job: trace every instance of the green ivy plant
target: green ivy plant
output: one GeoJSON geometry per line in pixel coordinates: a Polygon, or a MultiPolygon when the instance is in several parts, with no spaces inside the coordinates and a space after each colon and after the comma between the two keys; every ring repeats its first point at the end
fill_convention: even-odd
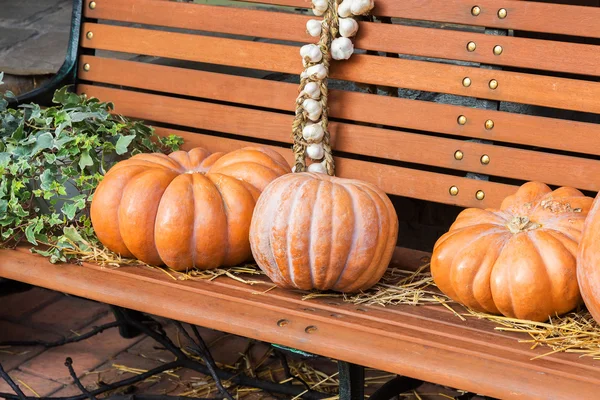
{"type": "MultiPolygon", "coordinates": [[[[55,91],[53,100],[54,106],[45,108],[35,104],[22,105],[17,108],[9,108],[8,99],[15,97],[9,91],[0,96],[0,247],[12,248],[26,241],[33,245],[32,251],[49,257],[51,262],[68,261],[73,249],[93,243],[95,239],[89,215],[89,207],[95,189],[111,166],[117,162],[142,152],[170,152],[178,149],[183,142],[182,138],[174,135],[163,138],[158,137],[150,126],[110,113],[114,105],[73,93],[65,87],[55,91]]],[[[4,76],[0,72],[0,86],[4,76]]]]}

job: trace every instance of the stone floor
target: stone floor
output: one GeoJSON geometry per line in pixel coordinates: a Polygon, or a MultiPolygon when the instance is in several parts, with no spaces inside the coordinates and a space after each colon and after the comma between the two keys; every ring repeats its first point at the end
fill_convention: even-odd
{"type": "MultiPolygon", "coordinates": [[[[172,354],[161,348],[150,338],[143,336],[132,339],[123,339],[116,329],[111,329],[84,341],[46,350],[42,346],[28,347],[0,347],[0,364],[28,396],[73,396],[81,393],[73,383],[64,364],[66,358],[71,356],[75,370],[88,390],[96,389],[101,382],[108,383],[128,378],[166,362],[175,360],[172,354]]],[[[96,326],[115,320],[108,306],[44,289],[36,288],[28,291],[0,297],[0,341],[29,340],[53,341],[87,332],[96,326]]],[[[201,329],[201,334],[209,345],[216,362],[221,366],[241,364],[256,366],[265,360],[271,348],[266,344],[208,329],[201,329]]],[[[216,392],[208,393],[210,378],[188,370],[177,370],[125,389],[125,393],[183,395],[199,397],[213,397],[216,392]]],[[[401,399],[447,399],[457,395],[456,391],[425,383],[417,392],[404,395],[401,399]]],[[[366,390],[370,392],[389,379],[389,375],[380,371],[368,371],[370,379],[366,390]]],[[[242,388],[237,394],[241,400],[275,399],[265,393],[242,388]]],[[[174,342],[185,347],[185,339],[171,322],[162,321],[165,329],[174,342]]],[[[337,370],[334,361],[321,360],[310,365],[325,373],[332,374],[337,370]]],[[[281,369],[278,361],[267,357],[276,377],[281,369]]],[[[12,393],[7,383],[0,379],[0,392],[12,393]]],[[[293,368],[295,364],[299,360],[290,360],[293,368]]]]}

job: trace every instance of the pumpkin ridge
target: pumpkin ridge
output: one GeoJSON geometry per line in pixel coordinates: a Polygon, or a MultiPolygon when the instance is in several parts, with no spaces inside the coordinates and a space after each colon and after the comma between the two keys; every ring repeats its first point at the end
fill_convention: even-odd
{"type": "Polygon", "coordinates": [[[304,180],[300,185],[296,187],[293,200],[290,209],[290,213],[287,217],[287,222],[286,226],[288,227],[286,234],[286,240],[285,244],[287,257],[287,267],[291,283],[296,286],[294,273],[293,268],[293,264],[290,258],[292,254],[290,247],[291,239],[290,241],[291,230],[289,226],[297,204],[302,193],[302,189],[311,182],[308,180],[304,180]]]}
{"type": "MultiPolygon", "coordinates": [[[[538,255],[545,272],[544,276],[545,276],[550,288],[550,300],[552,303],[551,309],[556,309],[555,305],[554,290],[554,281],[550,278],[551,274],[551,271],[549,271],[548,266],[544,257],[545,252],[540,250],[540,246],[538,240],[537,233],[532,232],[528,232],[527,236],[529,240],[532,244],[535,250],[538,255]]],[[[544,231],[541,233],[547,233],[555,242],[555,246],[557,242],[567,253],[572,255],[571,251],[560,241],[558,239],[544,231]]]]}
{"type": "MultiPolygon", "coordinates": [[[[339,186],[344,189],[347,194],[351,200],[352,204],[352,211],[353,219],[352,232],[353,232],[351,244],[346,254],[346,260],[339,274],[337,279],[332,287],[333,288],[337,287],[337,286],[345,271],[348,265],[348,260],[352,251],[356,245],[357,230],[355,229],[357,225],[357,213],[355,212],[356,208],[356,201],[354,197],[348,189],[344,183],[340,183],[339,186]]],[[[332,213],[332,219],[334,214],[332,213]]]]}
{"type": "MultiPolygon", "coordinates": [[[[495,261],[491,264],[490,268],[490,272],[487,281],[487,289],[492,297],[492,302],[495,310],[490,310],[489,308],[484,306],[475,295],[475,291],[473,288],[473,297],[482,310],[484,310],[487,312],[496,312],[497,314],[498,310],[493,299],[493,292],[491,286],[491,282],[490,278],[492,274],[496,264],[499,256],[502,252],[511,238],[504,233],[500,232],[497,234],[498,238],[498,242],[502,242],[501,247],[496,253],[495,261]]],[[[479,268],[473,279],[473,282],[477,281],[478,277],[482,274],[483,269],[479,268]]],[[[493,250],[493,246],[488,246],[484,258],[493,250]]]]}
{"type": "Polygon", "coordinates": [[[282,168],[283,173],[289,172],[289,166],[285,160],[281,155],[281,154],[276,151],[263,147],[249,147],[248,150],[255,151],[259,152],[265,155],[274,161],[278,166],[282,168]]]}
{"type": "Polygon", "coordinates": [[[365,275],[365,274],[372,273],[372,267],[380,264],[384,251],[385,247],[387,247],[387,241],[381,244],[379,238],[381,237],[382,229],[382,221],[380,217],[379,217],[381,209],[380,211],[378,204],[373,197],[366,187],[362,187],[362,185],[355,185],[355,187],[366,195],[370,200],[374,207],[378,212],[375,213],[377,220],[377,227],[378,227],[375,241],[376,245],[374,249],[374,254],[368,267],[363,269],[361,274],[357,276],[350,288],[345,289],[349,291],[353,291],[354,286],[363,286],[358,284],[365,275]],[[380,248],[376,247],[378,243],[382,247],[380,248]]]}
{"type": "MultiPolygon", "coordinates": [[[[314,277],[315,273],[312,268],[313,264],[312,240],[313,235],[312,228],[313,230],[314,213],[311,213],[310,222],[308,229],[309,234],[308,237],[307,247],[308,253],[309,269],[311,282],[311,286],[315,288],[315,281],[314,277]]],[[[315,198],[314,205],[318,202],[319,195],[321,191],[323,181],[318,181],[317,192],[315,198]]]]}
{"type": "MultiPolygon", "coordinates": [[[[192,230],[191,241],[191,247],[190,247],[192,255],[191,259],[192,261],[192,268],[195,268],[196,262],[197,248],[196,250],[197,229],[195,229],[196,213],[196,209],[194,205],[196,204],[196,196],[194,188],[194,179],[193,175],[189,175],[188,180],[191,188],[192,220],[194,225],[192,230]]],[[[186,267],[186,273],[188,270],[186,267]]]]}
{"type": "Polygon", "coordinates": [[[175,172],[181,173],[185,170],[181,164],[176,160],[166,155],[159,153],[152,153],[148,154],[139,154],[126,161],[143,161],[151,163],[161,167],[173,170],[175,172]],[[155,161],[157,159],[167,161],[170,165],[163,164],[155,161]],[[180,167],[177,170],[176,167],[180,167]]]}
{"type": "MultiPolygon", "coordinates": [[[[119,221],[121,213],[121,206],[123,199],[124,194],[128,186],[139,179],[143,175],[148,174],[152,174],[155,172],[151,170],[142,170],[138,173],[133,175],[127,182],[124,186],[120,194],[120,198],[118,204],[117,217],[115,223],[123,244],[127,249],[132,256],[138,258],[129,248],[123,238],[121,231],[121,226],[119,221]]],[[[156,219],[156,215],[159,213],[156,213],[154,217],[154,222],[156,219]]],[[[157,255],[158,251],[154,245],[157,255]]],[[[176,177],[176,174],[171,181],[176,177]]],[[[154,226],[155,221],[152,225],[154,226]]],[[[169,185],[165,186],[168,187],[169,185]]],[[[153,236],[154,238],[154,231],[153,236]]],[[[158,211],[158,205],[157,208],[158,211]]]]}
{"type": "MultiPolygon", "coordinates": [[[[222,189],[219,182],[215,181],[216,175],[217,175],[231,179],[235,179],[235,178],[220,174],[206,174],[205,177],[212,182],[216,189],[219,194],[222,203],[223,211],[225,215],[225,234],[224,236],[226,240],[222,241],[222,243],[225,242],[224,244],[225,250],[220,264],[223,265],[228,258],[230,249],[229,236],[229,232],[230,228],[229,223],[229,208],[226,203],[222,189]]],[[[247,190],[243,184],[239,185],[245,188],[247,190]]],[[[252,196],[252,195],[248,190],[247,192],[252,196]]]]}

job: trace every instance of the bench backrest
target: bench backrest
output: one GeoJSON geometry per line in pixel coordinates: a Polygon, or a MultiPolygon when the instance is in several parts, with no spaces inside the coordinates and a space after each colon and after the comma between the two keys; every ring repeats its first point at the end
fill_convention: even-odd
{"type": "MultiPolygon", "coordinates": [[[[510,0],[376,0],[375,22],[361,21],[355,47],[366,51],[332,65],[331,76],[334,80],[330,98],[332,142],[337,155],[337,175],[372,181],[390,194],[462,206],[495,207],[523,181],[538,180],[552,185],[571,186],[594,192],[600,190],[600,40],[600,8],[510,0]],[[355,89],[398,88],[402,90],[357,91],[344,81],[360,83],[355,89]]],[[[305,32],[305,22],[313,17],[306,0],[265,0],[246,2],[220,1],[227,6],[152,0],[86,0],[81,38],[78,91],[115,103],[117,112],[153,123],[160,133],[183,133],[191,145],[203,145],[215,151],[232,149],[250,141],[280,146],[291,162],[290,138],[298,76],[302,69],[298,46],[316,41],[305,32]]]]}

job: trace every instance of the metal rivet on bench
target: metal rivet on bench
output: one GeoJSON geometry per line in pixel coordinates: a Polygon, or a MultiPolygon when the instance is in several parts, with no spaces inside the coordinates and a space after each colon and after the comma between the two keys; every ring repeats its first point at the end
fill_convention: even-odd
{"type": "Polygon", "coordinates": [[[89,31],[86,34],[87,39],[92,39],[93,37],[93,32],[89,31]]]}
{"type": "Polygon", "coordinates": [[[464,156],[463,152],[459,150],[456,150],[454,154],[454,158],[457,160],[462,160],[464,156]]]}
{"type": "Polygon", "coordinates": [[[91,65],[87,63],[83,65],[84,72],[85,71],[89,71],[91,67],[89,66],[91,65]]]}
{"type": "Polygon", "coordinates": [[[449,192],[451,196],[454,196],[458,195],[459,191],[458,187],[456,186],[452,186],[449,188],[449,192]]]}
{"type": "Polygon", "coordinates": [[[465,77],[462,82],[463,86],[465,87],[469,87],[471,84],[471,79],[469,77],[465,77]]]}
{"type": "Polygon", "coordinates": [[[476,50],[476,43],[472,41],[469,41],[467,45],[467,50],[470,52],[472,52],[476,50]]]}
{"type": "Polygon", "coordinates": [[[483,165],[486,165],[490,163],[490,157],[486,154],[485,154],[481,156],[480,160],[483,165]]]}
{"type": "Polygon", "coordinates": [[[315,326],[311,326],[313,325],[306,327],[305,330],[306,333],[312,333],[316,332],[318,328],[315,326]]]}
{"type": "Polygon", "coordinates": [[[503,8],[499,9],[497,14],[500,19],[503,19],[507,17],[507,10],[503,8]]]}
{"type": "Polygon", "coordinates": [[[494,55],[501,55],[503,51],[503,50],[502,46],[498,45],[496,45],[495,47],[494,45],[493,51],[494,55]]]}
{"type": "Polygon", "coordinates": [[[466,116],[462,115],[460,115],[457,119],[458,124],[461,125],[465,125],[467,121],[467,120],[466,116]]]}
{"type": "Polygon", "coordinates": [[[478,16],[480,14],[481,10],[482,9],[478,6],[473,6],[471,10],[471,14],[474,16],[478,16]]]}
{"type": "Polygon", "coordinates": [[[289,321],[285,319],[282,319],[277,322],[277,324],[278,326],[283,327],[288,325],[289,323],[289,321]]]}
{"type": "Polygon", "coordinates": [[[475,196],[477,200],[482,200],[485,198],[485,194],[484,191],[480,190],[477,191],[475,196]]]}
{"type": "Polygon", "coordinates": [[[489,119],[485,121],[485,129],[490,130],[494,128],[494,121],[490,119],[489,119]]]}
{"type": "Polygon", "coordinates": [[[95,1],[91,1],[89,4],[89,8],[91,9],[95,9],[97,4],[96,3],[95,1]]]}
{"type": "Polygon", "coordinates": [[[489,81],[489,85],[490,89],[495,90],[498,86],[498,81],[494,79],[493,79],[489,81]]]}

